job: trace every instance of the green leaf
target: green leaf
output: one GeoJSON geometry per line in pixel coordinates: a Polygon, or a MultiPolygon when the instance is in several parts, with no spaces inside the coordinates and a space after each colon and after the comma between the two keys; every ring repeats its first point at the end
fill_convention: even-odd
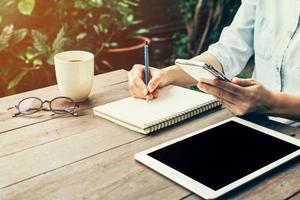
{"type": "Polygon", "coordinates": [[[24,59],[26,63],[26,60],[28,62],[33,59],[39,55],[41,55],[34,50],[35,49],[29,48],[26,50],[24,57],[23,55],[23,61],[24,59]]]}
{"type": "Polygon", "coordinates": [[[79,9],[86,9],[87,8],[87,4],[84,2],[83,2],[76,0],[78,1],[74,1],[74,8],[79,9]]]}
{"type": "Polygon", "coordinates": [[[138,4],[139,0],[136,1],[124,0],[125,3],[132,6],[136,7],[140,4],[138,4]]]}
{"type": "Polygon", "coordinates": [[[9,41],[11,38],[13,34],[14,25],[13,27],[13,25],[9,25],[5,27],[4,28],[1,34],[0,35],[0,51],[1,51],[8,47],[9,45],[9,41]]]}
{"type": "Polygon", "coordinates": [[[132,14],[131,14],[127,16],[122,17],[124,18],[122,19],[124,28],[126,28],[131,25],[133,24],[134,19],[132,14]]]}
{"type": "Polygon", "coordinates": [[[54,52],[58,52],[64,50],[62,49],[65,44],[65,43],[67,40],[66,36],[65,38],[66,32],[66,27],[64,26],[63,25],[57,34],[56,37],[53,42],[52,45],[52,49],[54,52]]]}
{"type": "Polygon", "coordinates": [[[10,40],[10,45],[14,45],[22,41],[27,36],[28,32],[29,31],[25,28],[21,29],[19,29],[13,32],[13,34],[10,40]]]}
{"type": "Polygon", "coordinates": [[[16,0],[1,0],[0,3],[0,10],[2,10],[3,8],[3,10],[7,8],[12,5],[15,1],[16,0]]]}
{"type": "Polygon", "coordinates": [[[66,32],[67,26],[62,26],[62,27],[59,32],[58,32],[56,37],[54,41],[53,40],[52,48],[52,52],[53,56],[56,54],[61,52],[64,51],[64,47],[69,44],[71,43],[71,39],[67,38],[66,36],[66,32]]]}
{"type": "Polygon", "coordinates": [[[86,32],[83,32],[79,33],[76,37],[77,42],[78,41],[84,39],[87,35],[87,33],[86,32]]]}
{"type": "Polygon", "coordinates": [[[103,4],[103,0],[91,0],[91,2],[100,6],[104,5],[103,4]]]}
{"type": "Polygon", "coordinates": [[[93,27],[96,33],[99,35],[101,31],[99,26],[95,25],[93,25],[93,27]]]}
{"type": "Polygon", "coordinates": [[[19,0],[18,7],[19,12],[23,14],[24,15],[31,15],[34,9],[35,5],[35,0],[19,0]]]}
{"type": "Polygon", "coordinates": [[[43,54],[43,53],[47,53],[48,49],[48,45],[46,43],[48,38],[46,37],[48,36],[36,30],[32,30],[33,45],[36,50],[43,54]]]}
{"type": "Polygon", "coordinates": [[[140,24],[144,21],[142,20],[135,20],[131,23],[135,25],[140,24]]]}
{"type": "Polygon", "coordinates": [[[73,6],[74,4],[74,8],[86,10],[94,8],[101,8],[99,7],[103,6],[103,1],[101,0],[84,0],[86,1],[80,0],[76,0],[75,2],[74,0],[73,6]]]}
{"type": "Polygon", "coordinates": [[[117,8],[120,13],[124,15],[132,14],[133,11],[132,10],[127,4],[120,2],[119,1],[118,6],[117,8]]]}
{"type": "Polygon", "coordinates": [[[54,65],[54,55],[56,54],[52,54],[48,57],[47,62],[49,65],[54,65]]]}
{"type": "Polygon", "coordinates": [[[22,79],[27,75],[28,71],[22,70],[22,71],[18,73],[16,77],[12,80],[10,81],[7,87],[7,90],[10,90],[17,86],[22,79]]]}
{"type": "Polygon", "coordinates": [[[40,68],[43,64],[42,60],[38,58],[36,59],[34,59],[33,64],[34,68],[40,68]]]}
{"type": "Polygon", "coordinates": [[[139,29],[135,32],[134,33],[134,34],[138,34],[137,35],[149,33],[149,29],[142,28],[140,29],[139,29]]]}

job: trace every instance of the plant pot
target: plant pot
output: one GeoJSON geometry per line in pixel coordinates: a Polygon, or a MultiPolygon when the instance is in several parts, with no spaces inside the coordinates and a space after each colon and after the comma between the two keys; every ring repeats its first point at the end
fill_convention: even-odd
{"type": "Polygon", "coordinates": [[[140,36],[134,36],[136,37],[131,37],[125,40],[120,48],[114,48],[104,49],[101,53],[97,59],[97,64],[101,71],[109,71],[121,69],[130,70],[134,64],[140,64],[144,63],[144,45],[146,40],[149,44],[150,43],[150,39],[146,37],[140,36]]]}

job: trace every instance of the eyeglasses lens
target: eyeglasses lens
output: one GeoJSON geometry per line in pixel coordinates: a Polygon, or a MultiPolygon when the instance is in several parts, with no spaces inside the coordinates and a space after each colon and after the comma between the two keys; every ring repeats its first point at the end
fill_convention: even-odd
{"type": "Polygon", "coordinates": [[[50,105],[53,112],[59,114],[68,113],[72,113],[74,110],[76,106],[75,102],[72,100],[68,98],[61,97],[53,100],[50,105]]]}
{"type": "Polygon", "coordinates": [[[36,112],[42,107],[42,103],[41,100],[40,100],[36,98],[28,98],[23,100],[19,103],[18,108],[20,113],[26,114],[30,114],[36,112]]]}

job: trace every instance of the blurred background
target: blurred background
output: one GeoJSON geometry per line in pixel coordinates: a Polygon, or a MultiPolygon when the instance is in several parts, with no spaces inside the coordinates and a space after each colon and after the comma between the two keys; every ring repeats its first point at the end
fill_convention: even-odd
{"type": "Polygon", "coordinates": [[[95,54],[95,74],[99,74],[120,69],[130,70],[134,63],[143,63],[143,47],[145,39],[150,41],[150,65],[160,68],[173,64],[176,58],[189,58],[199,54],[207,49],[210,44],[217,41],[223,27],[229,25],[240,4],[240,0],[47,0],[0,0],[0,97],[14,94],[56,84],[53,56],[57,53],[68,50],[86,50],[95,54]]]}

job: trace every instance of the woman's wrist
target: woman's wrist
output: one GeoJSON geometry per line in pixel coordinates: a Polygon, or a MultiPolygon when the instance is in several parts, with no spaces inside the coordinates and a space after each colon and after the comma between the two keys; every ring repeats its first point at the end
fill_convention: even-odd
{"type": "Polygon", "coordinates": [[[196,81],[182,70],[177,66],[175,65],[168,67],[162,69],[162,73],[166,81],[166,85],[171,85],[169,84],[183,86],[194,84],[196,84],[196,81]]]}
{"type": "Polygon", "coordinates": [[[176,71],[179,69],[177,69],[178,67],[174,65],[175,66],[170,66],[162,69],[162,76],[165,78],[162,78],[166,81],[164,81],[164,85],[167,85],[176,84],[176,71]]]}
{"type": "Polygon", "coordinates": [[[270,114],[277,115],[281,115],[283,113],[284,107],[286,103],[286,98],[287,98],[286,94],[277,92],[273,92],[271,93],[270,104],[270,114]]]}
{"type": "Polygon", "coordinates": [[[280,93],[278,92],[274,94],[273,101],[273,107],[271,115],[283,117],[296,120],[300,120],[300,96],[298,95],[293,95],[285,93],[280,93]]]}
{"type": "Polygon", "coordinates": [[[168,85],[173,84],[173,76],[172,76],[170,67],[166,67],[166,68],[161,69],[161,73],[163,81],[163,85],[165,86],[168,85]]]}

